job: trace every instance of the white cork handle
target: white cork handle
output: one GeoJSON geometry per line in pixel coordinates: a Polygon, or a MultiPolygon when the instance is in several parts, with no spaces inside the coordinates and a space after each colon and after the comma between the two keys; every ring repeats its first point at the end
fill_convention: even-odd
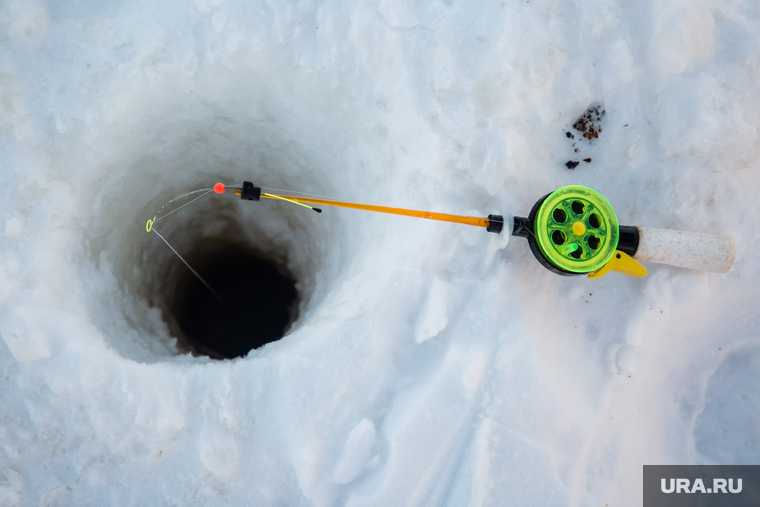
{"type": "Polygon", "coordinates": [[[702,233],[698,233],[641,227],[637,227],[639,234],[639,246],[633,258],[641,262],[651,262],[716,273],[726,273],[731,267],[735,258],[735,245],[732,239],[724,236],[702,233]]]}

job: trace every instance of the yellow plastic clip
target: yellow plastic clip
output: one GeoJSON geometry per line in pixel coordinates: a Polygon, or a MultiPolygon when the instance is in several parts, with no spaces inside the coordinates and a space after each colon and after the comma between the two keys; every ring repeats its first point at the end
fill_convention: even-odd
{"type": "Polygon", "coordinates": [[[646,275],[647,271],[645,267],[624,252],[617,250],[611,259],[604,266],[597,270],[593,271],[588,274],[588,279],[597,279],[602,277],[612,270],[630,276],[637,277],[642,277],[646,275]]]}

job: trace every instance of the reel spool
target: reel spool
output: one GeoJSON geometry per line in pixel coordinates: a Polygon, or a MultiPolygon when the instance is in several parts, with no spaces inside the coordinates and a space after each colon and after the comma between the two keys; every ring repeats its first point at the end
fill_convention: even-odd
{"type": "Polygon", "coordinates": [[[613,209],[606,199],[599,192],[583,186],[575,185],[561,188],[538,201],[531,211],[528,222],[532,227],[532,233],[528,237],[531,249],[536,257],[545,267],[558,274],[569,276],[584,274],[600,269],[610,261],[618,246],[620,232],[617,218],[613,209]]]}

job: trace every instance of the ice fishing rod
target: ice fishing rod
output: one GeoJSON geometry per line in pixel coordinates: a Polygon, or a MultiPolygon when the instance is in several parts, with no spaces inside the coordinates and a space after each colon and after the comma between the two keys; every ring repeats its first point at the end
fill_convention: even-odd
{"type": "Polygon", "coordinates": [[[339,207],[392,214],[485,227],[488,232],[501,234],[506,226],[511,235],[527,239],[532,252],[541,265],[554,273],[565,276],[587,275],[591,279],[600,278],[612,271],[635,277],[645,276],[648,270],[639,262],[651,262],[723,274],[731,268],[735,255],[735,244],[728,236],[620,225],[612,206],[599,192],[579,185],[566,186],[548,194],[537,201],[527,217],[508,217],[506,223],[503,216],[491,214],[484,218],[431,212],[288,195],[280,196],[265,193],[251,182],[244,182],[242,188],[232,191],[242,199],[256,201],[262,198],[287,200],[296,203],[339,207]]]}
{"type": "Polygon", "coordinates": [[[613,271],[635,277],[646,276],[647,270],[640,262],[650,262],[716,273],[725,273],[731,268],[735,257],[735,244],[729,237],[711,234],[619,225],[616,214],[607,200],[597,191],[578,185],[566,186],[547,194],[536,202],[527,217],[488,214],[488,217],[474,217],[309,197],[271,194],[245,180],[241,186],[226,186],[219,182],[212,188],[198,190],[173,199],[167,205],[182,197],[205,191],[202,195],[159,218],[155,217],[147,222],[146,229],[149,233],[154,223],[209,193],[224,194],[227,190],[247,201],[259,201],[263,198],[289,202],[322,213],[321,209],[309,205],[330,206],[407,216],[487,228],[488,232],[526,238],[533,254],[540,264],[553,273],[565,276],[587,275],[591,279],[598,279],[613,271]]]}

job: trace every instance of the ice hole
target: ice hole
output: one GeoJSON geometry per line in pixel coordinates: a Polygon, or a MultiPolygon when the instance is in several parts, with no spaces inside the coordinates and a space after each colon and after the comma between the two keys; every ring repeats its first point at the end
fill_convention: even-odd
{"type": "Polygon", "coordinates": [[[266,187],[327,193],[331,187],[330,176],[313,168],[329,167],[328,163],[317,156],[305,156],[294,142],[287,150],[281,149],[276,132],[265,132],[252,140],[244,139],[234,146],[224,143],[226,160],[222,164],[207,154],[218,149],[217,143],[187,143],[158,161],[144,154],[126,162],[124,175],[102,189],[93,223],[86,232],[92,263],[82,264],[82,278],[93,277],[90,266],[95,269],[101,282],[91,284],[90,314],[108,346],[125,358],[148,363],[208,357],[215,359],[239,357],[287,336],[307,323],[316,303],[323,301],[344,269],[357,239],[344,213],[332,209],[321,214],[291,203],[271,200],[245,201],[229,192],[219,195],[212,193],[152,225],[221,296],[228,308],[220,308],[214,297],[156,234],[146,231],[146,224],[166,201],[192,190],[210,187],[217,182],[240,185],[244,179],[266,187]]]}
{"type": "MultiPolygon", "coordinates": [[[[204,330],[217,330],[229,325],[204,302],[202,292],[192,297],[192,273],[157,235],[146,231],[146,221],[171,199],[197,189],[213,187],[217,182],[236,186],[247,180],[276,194],[307,193],[372,202],[374,193],[352,177],[363,163],[374,164],[378,156],[354,157],[357,139],[364,139],[358,112],[346,107],[346,92],[318,73],[304,75],[270,60],[256,63],[257,73],[271,65],[269,77],[252,83],[233,73],[221,77],[216,72],[182,92],[167,93],[161,86],[122,96],[106,134],[97,139],[82,171],[91,175],[89,181],[76,180],[77,187],[94,189],[82,198],[83,215],[89,218],[81,223],[83,261],[77,264],[79,279],[87,281],[87,309],[105,344],[124,358],[147,363],[191,360],[244,354],[245,347],[286,347],[288,339],[307,327],[319,308],[343,277],[372,235],[357,230],[351,213],[333,207],[320,214],[292,203],[270,200],[244,201],[228,192],[220,195],[212,193],[152,226],[197,270],[206,272],[238,265],[232,286],[215,289],[247,302],[244,309],[232,304],[240,319],[227,341],[239,343],[243,327],[262,332],[245,346],[224,352],[195,336],[201,324],[189,324],[189,306],[198,317],[205,316],[204,330]],[[242,273],[262,259],[290,282],[290,302],[282,302],[270,330],[257,315],[262,303],[234,291],[254,283],[242,273]],[[282,339],[259,346],[276,336],[282,339]]],[[[261,266],[259,280],[268,268],[261,266]]],[[[372,143],[363,151],[374,152],[372,143]]]]}
{"type": "Polygon", "coordinates": [[[297,317],[298,309],[298,295],[295,277],[290,273],[282,260],[275,257],[267,257],[252,250],[235,246],[208,253],[203,259],[193,255],[195,271],[215,290],[216,296],[189,269],[178,281],[170,310],[181,332],[180,347],[197,355],[205,355],[215,359],[225,359],[245,356],[249,351],[260,347],[283,337],[288,328],[297,317]]]}
{"type": "MultiPolygon", "coordinates": [[[[125,357],[145,362],[165,361],[176,355],[228,359],[246,356],[248,352],[287,336],[307,311],[316,293],[327,293],[342,261],[343,250],[327,250],[320,245],[328,238],[340,246],[345,224],[336,214],[320,215],[290,203],[266,201],[243,201],[238,196],[210,194],[204,198],[152,225],[221,298],[223,304],[155,233],[146,233],[144,225],[110,230],[107,235],[113,242],[106,263],[122,290],[103,294],[98,301],[112,309],[112,313],[95,310],[94,316],[110,346],[125,357]],[[113,332],[113,315],[123,314],[125,319],[117,319],[124,332],[113,332]]],[[[151,200],[156,202],[165,201],[182,191],[170,188],[151,200]]],[[[203,186],[198,182],[189,182],[183,186],[191,189],[203,186]]],[[[153,211],[157,206],[153,202],[144,207],[153,211]]],[[[119,220],[116,213],[110,220],[119,220]]]]}

